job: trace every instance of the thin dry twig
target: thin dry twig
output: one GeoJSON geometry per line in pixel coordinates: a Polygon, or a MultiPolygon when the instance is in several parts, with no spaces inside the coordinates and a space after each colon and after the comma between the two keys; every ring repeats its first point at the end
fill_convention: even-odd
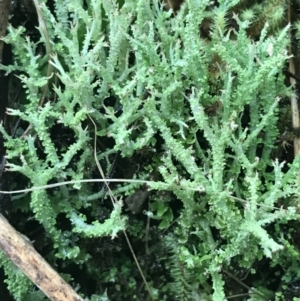
{"type": "MultiPolygon", "coordinates": [[[[242,286],[246,288],[247,290],[248,288],[249,293],[247,294],[253,293],[251,294],[256,294],[263,298],[263,300],[267,300],[267,298],[260,292],[256,289],[250,287],[243,282],[233,274],[225,269],[222,269],[227,275],[233,279],[242,286]]],[[[226,297],[227,299],[229,298],[227,297],[226,297]]]]}
{"type": "MultiPolygon", "coordinates": [[[[83,179],[81,180],[73,180],[60,182],[41,186],[34,186],[30,188],[19,190],[10,191],[0,190],[0,193],[5,194],[18,194],[31,192],[46,189],[53,188],[65,185],[71,185],[85,183],[111,182],[118,183],[136,183],[147,184],[148,187],[151,187],[151,185],[159,184],[161,187],[165,185],[166,190],[170,190],[170,185],[163,182],[158,182],[142,180],[130,179],[83,179]]],[[[272,209],[279,210],[283,209],[280,207],[273,206],[257,203],[257,206],[272,209]]],[[[246,203],[250,201],[230,195],[226,196],[242,203],[246,203]]],[[[184,189],[192,191],[203,192],[202,188],[200,189],[189,187],[181,187],[184,189]]],[[[176,218],[169,227],[178,220],[176,218]]]]}
{"type": "MultiPolygon", "coordinates": [[[[97,157],[97,148],[96,150],[97,142],[97,127],[95,123],[92,118],[88,115],[88,116],[93,124],[95,129],[94,142],[94,158],[99,171],[104,180],[104,182],[109,192],[110,197],[113,204],[115,207],[116,200],[109,186],[108,181],[106,181],[104,173],[99,161],[97,157]]],[[[144,274],[137,258],[134,251],[128,236],[126,230],[122,230],[125,237],[127,243],[135,262],[140,274],[147,289],[150,297],[152,301],[154,301],[151,290],[144,274]]]]}
{"type": "MultiPolygon", "coordinates": [[[[34,186],[30,188],[20,190],[8,191],[0,190],[0,193],[7,194],[17,194],[30,192],[57,187],[65,185],[69,185],[85,183],[109,182],[122,183],[135,183],[148,184],[149,187],[152,184],[156,184],[158,183],[166,187],[167,190],[171,186],[163,182],[156,182],[143,180],[127,179],[83,179],[81,180],[76,180],[64,181],[52,184],[45,185],[39,186],[34,186]]],[[[185,188],[187,189],[195,191],[200,191],[197,189],[189,188],[185,188]]]]}

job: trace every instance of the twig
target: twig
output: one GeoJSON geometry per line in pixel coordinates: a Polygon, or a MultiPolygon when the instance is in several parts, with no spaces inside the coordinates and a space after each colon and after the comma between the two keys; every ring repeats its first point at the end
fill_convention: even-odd
{"type": "MultiPolygon", "coordinates": [[[[117,161],[120,154],[120,150],[119,152],[118,150],[111,165],[108,173],[107,178],[111,178],[113,175],[115,170],[116,164],[117,161]]],[[[102,198],[102,202],[103,202],[105,197],[108,190],[106,186],[104,186],[104,190],[102,198]]],[[[111,183],[109,182],[106,184],[108,185],[111,183]]]]}
{"type": "MultiPolygon", "coordinates": [[[[6,32],[8,23],[9,15],[10,10],[11,2],[10,0],[2,0],[4,1],[0,1],[0,38],[3,38],[6,32]]],[[[0,64],[2,61],[2,55],[3,51],[4,43],[1,39],[0,42],[0,64]]]]}
{"type": "Polygon", "coordinates": [[[256,294],[260,296],[265,300],[267,300],[265,296],[257,290],[252,288],[248,286],[243,282],[239,279],[233,274],[225,269],[222,269],[227,275],[233,279],[242,286],[246,288],[247,290],[248,288],[249,293],[251,293],[256,294]]]}
{"type": "MultiPolygon", "coordinates": [[[[97,157],[97,152],[96,148],[97,142],[97,127],[95,123],[92,118],[88,115],[93,124],[95,129],[94,142],[94,158],[99,171],[101,175],[104,179],[104,183],[105,183],[111,197],[111,200],[114,206],[115,206],[116,199],[115,199],[107,181],[107,179],[105,179],[105,176],[103,170],[97,157]]],[[[136,256],[128,236],[126,230],[122,230],[129,248],[136,264],[140,274],[147,289],[150,297],[152,301],[154,301],[151,290],[143,272],[136,256]]]]}
{"type": "Polygon", "coordinates": [[[26,276],[40,289],[41,289],[50,300],[71,301],[69,300],[80,301],[84,300],[73,290],[71,286],[64,281],[57,272],[52,269],[52,268],[44,259],[33,247],[30,242],[26,240],[24,236],[15,230],[4,217],[0,213],[0,248],[6,255],[26,276]]]}
{"type": "Polygon", "coordinates": [[[248,296],[252,293],[244,293],[242,294],[238,294],[230,296],[226,296],[226,299],[230,299],[246,296],[248,296]]]}
{"type": "MultiPolygon", "coordinates": [[[[293,128],[299,128],[300,126],[299,108],[297,98],[295,93],[291,97],[292,122],[293,128]]],[[[291,29],[290,27],[289,34],[290,39],[289,48],[289,56],[290,54],[289,63],[289,72],[296,75],[295,71],[295,67],[294,58],[292,55],[292,36],[291,29]]],[[[299,154],[300,150],[300,138],[295,136],[294,141],[294,157],[295,157],[299,154]]],[[[292,18],[291,17],[291,5],[289,2],[288,9],[288,21],[291,25],[292,18]]],[[[290,78],[290,82],[292,86],[295,86],[296,82],[295,78],[291,77],[290,78]]]]}
{"type": "MultiPolygon", "coordinates": [[[[60,182],[58,183],[39,186],[34,186],[30,188],[20,190],[8,191],[0,190],[0,193],[7,194],[16,194],[30,192],[39,190],[52,188],[61,186],[66,185],[78,184],[83,183],[109,182],[122,183],[137,183],[148,184],[148,186],[151,186],[151,184],[158,184],[165,186],[167,190],[171,186],[163,182],[158,182],[142,180],[128,179],[83,179],[81,180],[73,180],[60,182]]],[[[194,191],[199,191],[196,189],[190,188],[186,188],[194,191]]]]}

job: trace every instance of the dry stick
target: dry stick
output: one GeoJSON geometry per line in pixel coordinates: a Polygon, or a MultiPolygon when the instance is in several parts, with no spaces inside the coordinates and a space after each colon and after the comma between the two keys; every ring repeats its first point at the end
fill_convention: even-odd
{"type": "MultiPolygon", "coordinates": [[[[65,185],[77,184],[86,183],[110,182],[119,183],[135,183],[146,184],[151,187],[151,184],[155,184],[159,183],[162,187],[163,185],[167,188],[166,189],[171,187],[167,184],[163,182],[158,182],[142,180],[126,179],[84,179],[82,180],[75,180],[65,181],[53,184],[51,184],[40,186],[34,186],[30,188],[19,190],[10,191],[0,190],[0,193],[5,194],[17,194],[30,192],[57,187],[59,187],[65,185]]],[[[278,210],[280,210],[283,208],[278,207],[261,204],[256,204],[257,206],[267,208],[278,210]]],[[[230,195],[227,196],[242,203],[246,203],[250,201],[246,200],[230,195]]],[[[188,187],[184,188],[191,191],[195,191],[199,192],[199,189],[188,187]]],[[[178,218],[172,222],[169,227],[175,222],[180,218],[178,218]]],[[[203,192],[202,189],[201,192],[203,192]]]]}
{"type": "MultiPolygon", "coordinates": [[[[94,158],[99,171],[104,180],[109,192],[113,205],[115,206],[116,199],[115,198],[105,178],[105,176],[103,170],[97,157],[97,148],[96,150],[97,144],[97,127],[93,119],[88,115],[88,116],[93,124],[95,129],[94,142],[94,158]]],[[[133,249],[128,236],[126,230],[122,230],[125,237],[126,241],[134,259],[144,283],[148,291],[150,297],[152,301],[154,301],[151,290],[146,279],[133,249]]]]}
{"type": "MultiPolygon", "coordinates": [[[[0,3],[0,38],[3,38],[5,35],[7,28],[9,15],[10,13],[11,0],[1,0],[0,3]]],[[[1,39],[0,42],[0,63],[2,63],[2,55],[3,51],[4,43],[1,39]]]]}
{"type": "MultiPolygon", "coordinates": [[[[149,248],[148,243],[149,239],[150,223],[150,218],[148,214],[147,217],[147,222],[145,232],[145,249],[146,261],[145,268],[146,272],[145,273],[145,277],[147,276],[148,270],[148,263],[149,257],[148,259],[149,253],[149,248]]],[[[144,283],[144,282],[140,285],[139,292],[143,289],[144,283]]],[[[150,211],[150,203],[148,200],[148,211],[150,211]]]]}
{"type": "MultiPolygon", "coordinates": [[[[227,275],[233,279],[238,283],[247,289],[248,289],[249,293],[247,294],[251,294],[250,293],[258,295],[264,299],[262,300],[267,300],[265,296],[258,290],[250,287],[243,282],[239,279],[233,274],[225,269],[222,269],[227,275]]],[[[229,298],[227,297],[226,297],[227,299],[229,298]]]]}
{"type": "Polygon", "coordinates": [[[109,185],[108,181],[106,181],[104,173],[99,161],[97,157],[97,127],[93,119],[88,115],[89,119],[90,119],[94,126],[95,131],[94,140],[94,152],[93,150],[94,155],[94,159],[101,176],[102,176],[103,179],[108,191],[109,191],[109,195],[111,196],[111,199],[114,206],[115,208],[115,201],[116,201],[110,188],[109,189],[109,185]]]}
{"type": "Polygon", "coordinates": [[[14,263],[38,288],[42,290],[49,299],[55,301],[83,301],[83,299],[73,290],[71,286],[64,281],[57,272],[52,269],[52,268],[33,247],[30,242],[26,240],[24,236],[15,230],[4,217],[0,213],[0,248],[14,263]]]}
{"type": "MultiPolygon", "coordinates": [[[[291,95],[291,100],[292,120],[292,124],[293,128],[298,129],[300,126],[299,109],[296,94],[291,95]]],[[[290,40],[289,47],[289,56],[290,54],[289,63],[289,72],[296,75],[295,70],[294,58],[292,55],[292,40],[291,27],[289,30],[289,36],[290,40]]],[[[299,137],[295,137],[293,142],[294,146],[294,157],[295,157],[299,154],[300,150],[300,139],[299,137]]],[[[288,7],[288,21],[291,25],[291,4],[289,4],[288,7]]],[[[290,77],[290,82],[292,86],[295,86],[296,82],[296,80],[292,77],[290,77]]]]}
{"type": "MultiPolygon", "coordinates": [[[[148,242],[149,238],[150,224],[150,218],[148,214],[147,217],[147,222],[145,234],[145,252],[147,257],[149,253],[149,249],[148,242]]],[[[148,210],[150,213],[150,203],[148,200],[148,210]]]]}
{"type": "MultiPolygon", "coordinates": [[[[115,156],[112,163],[111,163],[110,167],[108,171],[107,178],[111,178],[114,172],[115,172],[115,168],[117,160],[119,156],[119,151],[118,151],[115,156]]],[[[105,188],[104,186],[104,189],[102,197],[102,202],[104,202],[105,197],[108,190],[107,191],[107,187],[105,188]]],[[[109,182],[105,185],[109,185],[110,184],[109,182]]]]}
{"type": "MultiPolygon", "coordinates": [[[[146,184],[151,185],[151,183],[155,184],[159,183],[167,188],[170,186],[162,182],[155,182],[142,180],[126,179],[84,179],[82,180],[76,180],[64,181],[53,184],[49,184],[40,186],[34,186],[30,188],[20,190],[8,191],[0,190],[0,193],[5,194],[17,194],[24,193],[41,190],[46,189],[63,186],[64,185],[78,184],[85,183],[96,183],[100,182],[102,183],[106,182],[123,183],[133,183],[146,184]]],[[[199,191],[198,189],[190,188],[186,188],[193,191],[199,191]]]]}
{"type": "Polygon", "coordinates": [[[229,299],[231,299],[245,296],[248,296],[255,293],[245,293],[243,294],[239,294],[228,296],[226,296],[227,301],[229,299]]]}

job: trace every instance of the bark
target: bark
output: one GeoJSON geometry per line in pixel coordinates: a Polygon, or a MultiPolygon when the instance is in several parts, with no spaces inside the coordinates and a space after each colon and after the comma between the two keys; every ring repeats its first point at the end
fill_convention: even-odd
{"type": "MultiPolygon", "coordinates": [[[[7,27],[9,14],[10,12],[11,0],[0,0],[0,38],[1,38],[5,35],[7,27]]],[[[0,39],[0,64],[2,60],[3,44],[4,44],[0,39]]]]}

